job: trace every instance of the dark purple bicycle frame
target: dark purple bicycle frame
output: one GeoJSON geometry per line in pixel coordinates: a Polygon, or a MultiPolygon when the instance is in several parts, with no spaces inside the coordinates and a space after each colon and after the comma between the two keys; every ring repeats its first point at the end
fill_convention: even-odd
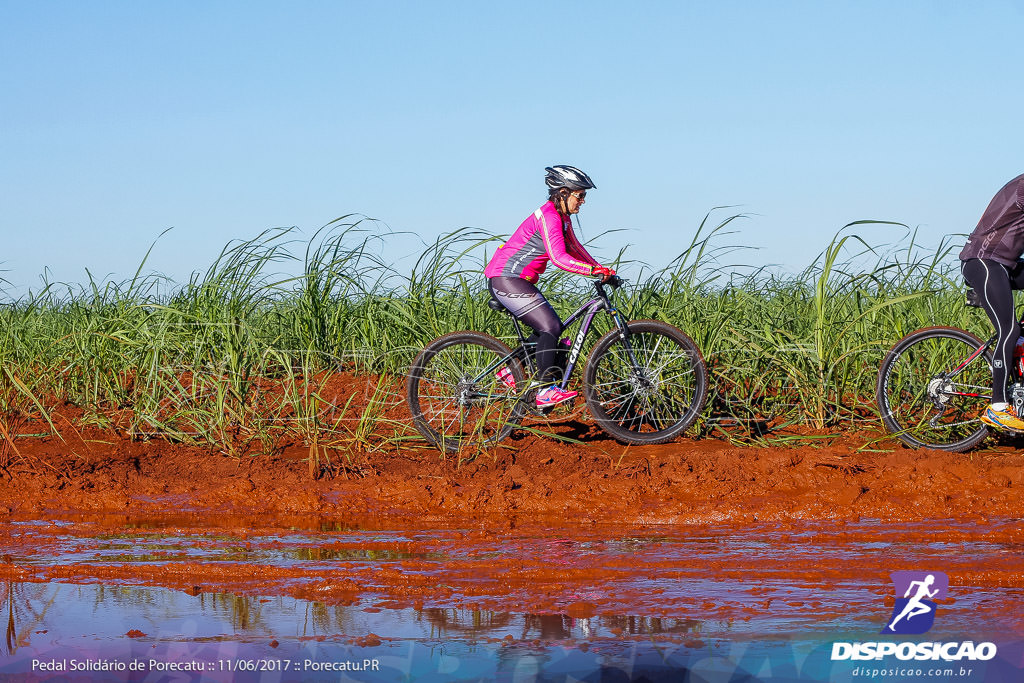
{"type": "MultiPolygon", "coordinates": [[[[615,323],[621,334],[628,335],[627,327],[622,321],[617,310],[611,303],[602,283],[595,282],[598,295],[580,307],[563,322],[563,331],[582,318],[582,323],[570,348],[567,365],[560,386],[562,390],[566,389],[573,370],[578,360],[584,342],[589,332],[595,316],[602,310],[607,310],[615,323]]],[[[522,359],[527,355],[526,340],[519,322],[516,318],[511,317],[520,341],[520,346],[513,351],[512,356],[522,359]]],[[[506,362],[509,357],[505,357],[492,365],[496,368],[506,362]]],[[[489,372],[494,368],[488,368],[484,374],[489,372]]],[[[526,359],[531,366],[532,362],[526,359]]]]}

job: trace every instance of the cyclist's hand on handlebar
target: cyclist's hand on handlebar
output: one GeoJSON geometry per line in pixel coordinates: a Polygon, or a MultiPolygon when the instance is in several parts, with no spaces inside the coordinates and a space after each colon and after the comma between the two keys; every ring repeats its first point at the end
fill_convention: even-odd
{"type": "Polygon", "coordinates": [[[614,289],[617,289],[623,285],[625,281],[621,277],[617,275],[613,275],[603,282],[610,286],[614,289]]]}
{"type": "Polygon", "coordinates": [[[592,275],[598,276],[602,276],[602,282],[607,283],[615,276],[615,270],[604,266],[598,265],[593,268],[592,275]]]}

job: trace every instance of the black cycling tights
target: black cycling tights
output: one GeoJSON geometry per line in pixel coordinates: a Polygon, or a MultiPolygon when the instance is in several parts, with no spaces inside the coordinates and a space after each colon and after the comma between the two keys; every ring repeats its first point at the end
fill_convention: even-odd
{"type": "Polygon", "coordinates": [[[1011,268],[992,260],[975,258],[962,261],[962,272],[965,282],[977,292],[979,300],[995,328],[997,340],[993,349],[993,389],[992,403],[1007,403],[1006,390],[1009,368],[1013,358],[1013,351],[1021,332],[1015,315],[1013,290],[1024,290],[1024,264],[1019,263],[1011,268]]]}
{"type": "Polygon", "coordinates": [[[545,382],[559,380],[561,371],[555,362],[555,355],[558,342],[558,336],[562,330],[562,323],[558,315],[535,285],[522,278],[500,276],[490,278],[488,286],[492,296],[504,306],[514,317],[523,322],[535,331],[536,345],[536,361],[538,368],[538,381],[545,382]]]}

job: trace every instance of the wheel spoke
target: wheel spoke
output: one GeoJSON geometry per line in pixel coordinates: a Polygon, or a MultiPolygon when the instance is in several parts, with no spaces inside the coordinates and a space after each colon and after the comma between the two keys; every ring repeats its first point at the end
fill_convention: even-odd
{"type": "Polygon", "coordinates": [[[978,417],[990,401],[992,374],[985,355],[979,355],[953,375],[952,371],[960,366],[978,347],[971,337],[962,331],[944,328],[910,336],[906,342],[900,342],[886,358],[880,371],[878,399],[887,428],[909,444],[954,450],[965,450],[984,438],[985,429],[978,417]]]}
{"type": "Polygon", "coordinates": [[[631,322],[628,342],[617,336],[607,336],[587,367],[587,400],[599,424],[619,439],[631,443],[654,443],[670,439],[693,421],[699,411],[706,388],[706,375],[700,355],[689,338],[671,326],[651,321],[631,322]]]}
{"type": "Polygon", "coordinates": [[[507,366],[513,368],[513,376],[518,386],[524,381],[518,362],[504,358],[510,353],[504,345],[490,337],[473,333],[463,333],[441,338],[430,345],[413,364],[409,384],[409,403],[417,429],[436,445],[451,452],[470,442],[485,444],[495,443],[506,436],[523,417],[523,405],[516,393],[497,378],[495,368],[507,366]]]}

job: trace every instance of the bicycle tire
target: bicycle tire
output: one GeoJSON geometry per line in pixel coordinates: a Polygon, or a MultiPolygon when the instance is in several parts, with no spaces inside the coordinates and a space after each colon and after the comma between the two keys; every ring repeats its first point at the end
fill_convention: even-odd
{"type": "MultiPolygon", "coordinates": [[[[495,444],[507,437],[522,420],[525,413],[525,404],[514,389],[504,384],[488,367],[512,353],[510,348],[496,338],[478,332],[462,331],[444,335],[430,342],[414,359],[407,378],[407,402],[416,429],[432,444],[444,452],[454,453],[471,443],[483,446],[495,444]]],[[[511,371],[516,387],[526,387],[525,376],[521,363],[515,359],[510,359],[505,365],[511,371]]]]}
{"type": "Polygon", "coordinates": [[[978,445],[990,431],[978,417],[991,400],[992,373],[991,368],[991,350],[984,351],[957,371],[958,366],[985,343],[971,333],[957,328],[937,326],[919,329],[905,336],[892,347],[881,364],[876,384],[876,400],[885,428],[909,446],[916,448],[931,448],[954,452],[966,451],[978,445]]]}
{"type": "Polygon", "coordinates": [[[656,320],[640,320],[627,323],[629,346],[638,364],[634,365],[626,348],[626,340],[619,330],[612,330],[598,340],[586,364],[583,381],[585,401],[596,423],[616,440],[628,444],[657,444],[671,441],[693,424],[702,410],[707,393],[707,370],[699,349],[690,337],[674,326],[656,320]]]}

